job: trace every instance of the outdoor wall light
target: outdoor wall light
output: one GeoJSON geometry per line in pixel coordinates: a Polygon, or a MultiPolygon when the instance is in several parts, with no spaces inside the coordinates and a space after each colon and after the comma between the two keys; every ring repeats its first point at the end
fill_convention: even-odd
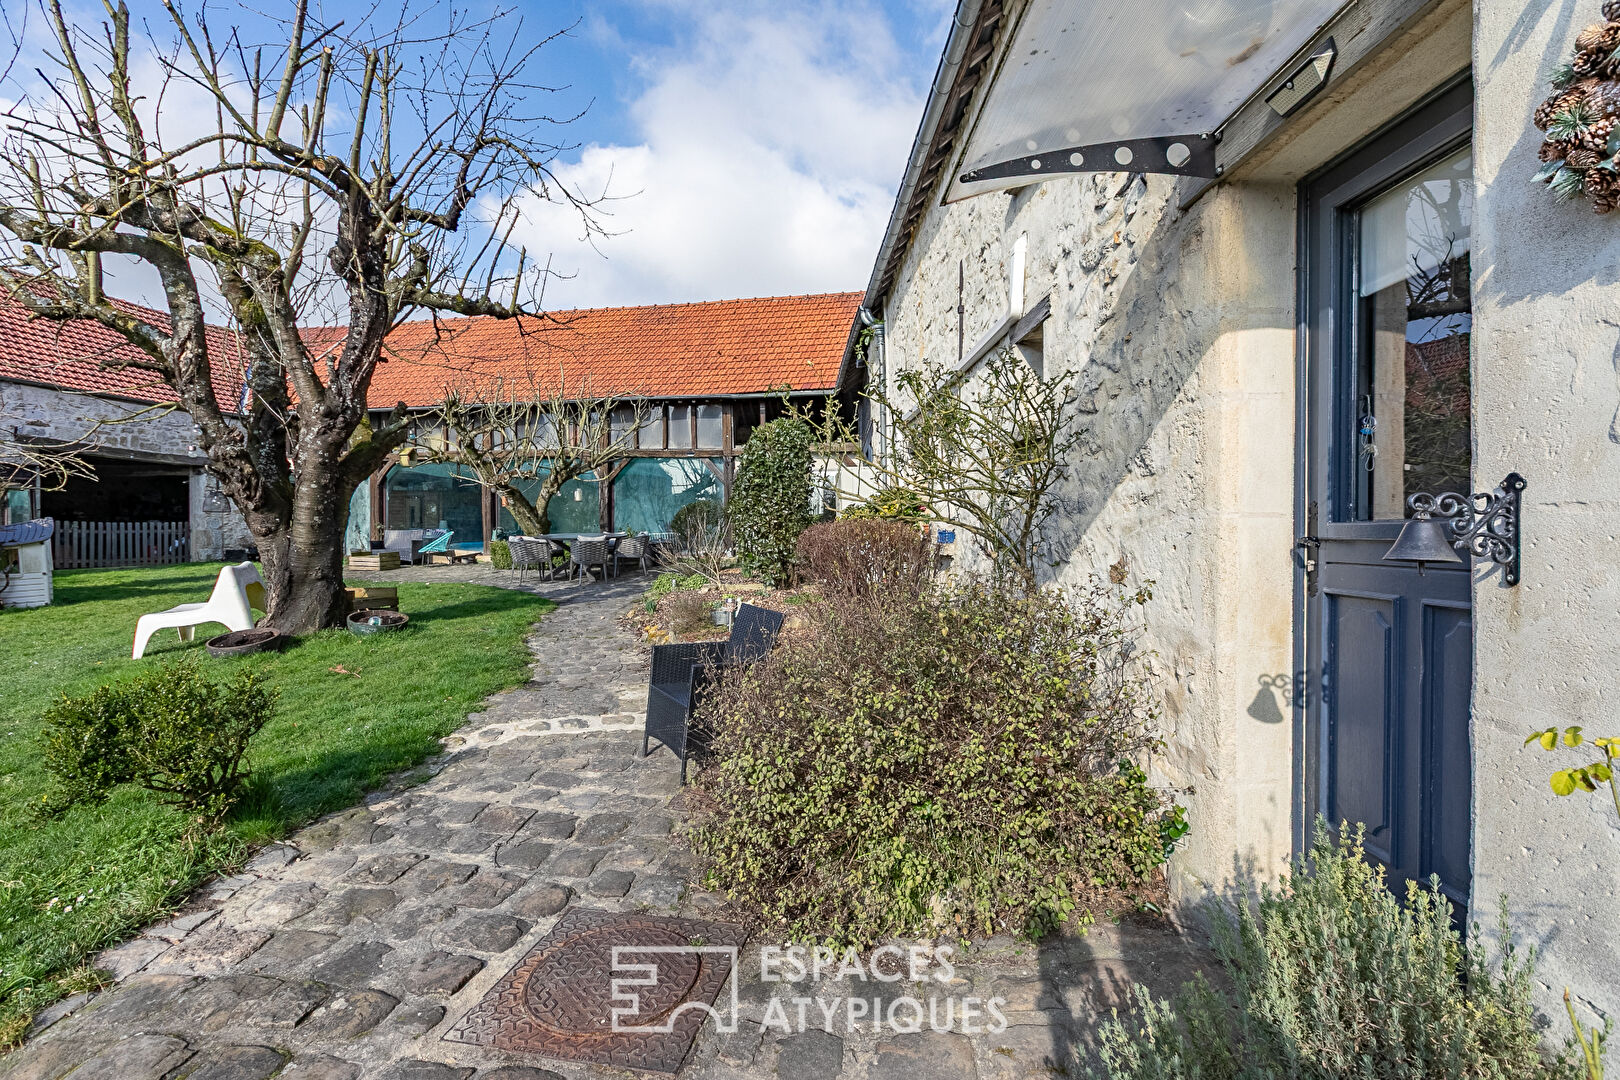
{"type": "Polygon", "coordinates": [[[1397,539],[1383,556],[1384,560],[1415,562],[1421,575],[1425,563],[1466,563],[1469,556],[1490,560],[1504,567],[1504,583],[1512,587],[1520,581],[1521,494],[1527,483],[1519,473],[1509,473],[1493,491],[1465,496],[1451,491],[1438,494],[1415,493],[1406,500],[1415,515],[1405,523],[1397,539]]]}

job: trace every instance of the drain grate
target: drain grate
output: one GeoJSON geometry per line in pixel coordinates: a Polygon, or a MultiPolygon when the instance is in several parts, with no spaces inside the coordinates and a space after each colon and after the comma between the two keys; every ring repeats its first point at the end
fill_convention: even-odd
{"type": "Polygon", "coordinates": [[[681,1067],[731,972],[733,952],[747,936],[737,926],[696,920],[580,909],[571,911],[450,1030],[448,1040],[561,1059],[673,1074],[681,1067]],[[619,1030],[614,1029],[614,1008],[621,1009],[619,1030]],[[618,947],[620,967],[614,968],[614,948],[618,947]]]}

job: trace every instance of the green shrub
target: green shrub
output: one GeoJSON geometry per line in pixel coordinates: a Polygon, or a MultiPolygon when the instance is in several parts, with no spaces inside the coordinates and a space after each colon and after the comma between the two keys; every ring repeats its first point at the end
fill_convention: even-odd
{"type": "Polygon", "coordinates": [[[1036,936],[1062,921],[1090,922],[1090,904],[1144,887],[1164,860],[1181,812],[1148,785],[1139,763],[1155,747],[1153,695],[1143,659],[1129,647],[1127,620],[1148,594],[1012,595],[971,584],[946,591],[891,590],[859,599],[833,598],[805,609],[812,621],[806,632],[783,638],[763,662],[725,676],[699,710],[699,722],[714,738],[714,764],[701,775],[714,807],[697,836],[711,883],[793,935],[857,945],[892,936],[1020,932],[1036,936]]]}
{"type": "Polygon", "coordinates": [[[706,530],[714,528],[721,520],[724,510],[719,502],[704,497],[683,506],[674,513],[669,523],[669,531],[678,537],[686,538],[695,530],[706,530]]]}
{"type": "Polygon", "coordinates": [[[1386,887],[1382,869],[1371,866],[1362,852],[1360,831],[1345,830],[1336,845],[1321,824],[1309,856],[1276,890],[1264,889],[1257,910],[1241,904],[1236,921],[1217,911],[1213,938],[1233,988],[1230,1002],[1201,979],[1186,985],[1171,1002],[1156,1001],[1139,989],[1137,1013],[1128,1021],[1110,1021],[1100,1032],[1100,1054],[1111,1080],[1308,1080],[1574,1077],[1580,1075],[1567,1049],[1554,1061],[1542,1053],[1531,999],[1533,955],[1521,957],[1509,945],[1495,963],[1486,963],[1479,942],[1466,950],[1453,928],[1450,904],[1437,889],[1409,883],[1404,905],[1386,887]]]}
{"type": "Polygon", "coordinates": [[[812,429],[799,419],[783,418],[756,428],[741,453],[728,514],[738,557],[745,572],[780,585],[789,581],[798,537],[813,521],[811,507],[812,429]]]}
{"type": "Polygon", "coordinates": [[[864,596],[893,589],[916,593],[930,580],[934,556],[934,544],[915,525],[898,521],[848,519],[812,525],[800,536],[795,553],[800,576],[819,584],[825,592],[864,596]]]}
{"type": "Polygon", "coordinates": [[[503,569],[508,570],[512,569],[512,557],[509,543],[504,540],[498,540],[492,539],[489,544],[489,552],[492,566],[496,569],[503,569]]]}
{"type": "Polygon", "coordinates": [[[684,576],[674,572],[665,572],[658,575],[644,595],[655,601],[678,590],[698,590],[708,583],[706,578],[696,574],[684,576]]]}
{"type": "Polygon", "coordinates": [[[925,502],[917,495],[900,488],[890,487],[877,492],[865,502],[848,507],[838,515],[841,520],[878,519],[920,524],[928,520],[930,516],[925,502]]]}
{"type": "Polygon", "coordinates": [[[199,671],[193,659],[163,663],[154,671],[123,682],[104,685],[83,698],[62,697],[47,709],[42,737],[44,764],[55,780],[55,790],[46,796],[47,809],[59,810],[78,803],[99,803],[121,784],[136,783],[185,810],[217,820],[240,798],[247,773],[243,760],[250,740],[272,716],[276,695],[258,674],[241,670],[224,682],[214,683],[199,671]]]}

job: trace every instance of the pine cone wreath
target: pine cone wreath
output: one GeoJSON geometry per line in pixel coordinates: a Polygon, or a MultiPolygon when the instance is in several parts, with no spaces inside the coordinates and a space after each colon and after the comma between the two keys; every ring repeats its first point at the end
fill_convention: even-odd
{"type": "Polygon", "coordinates": [[[1593,78],[1581,80],[1566,87],[1557,90],[1535,110],[1533,120],[1539,130],[1546,131],[1557,116],[1586,101],[1603,84],[1602,80],[1593,78]]]}
{"type": "Polygon", "coordinates": [[[1601,158],[1609,156],[1607,149],[1611,133],[1615,126],[1615,120],[1611,118],[1593,120],[1579,136],[1576,141],[1577,146],[1594,152],[1601,158]]]}
{"type": "Polygon", "coordinates": [[[1620,201],[1620,174],[1601,168],[1594,168],[1584,174],[1583,185],[1586,194],[1592,199],[1594,211],[1602,215],[1613,210],[1620,201]]]}
{"type": "Polygon", "coordinates": [[[1547,182],[1558,197],[1588,197],[1597,213],[1608,213],[1620,204],[1620,133],[1620,0],[1602,0],[1603,22],[1589,25],[1576,36],[1572,58],[1551,71],[1552,92],[1533,114],[1533,122],[1546,136],[1537,153],[1542,164],[1534,179],[1547,182]]]}
{"type": "Polygon", "coordinates": [[[1565,166],[1583,172],[1596,167],[1602,159],[1601,155],[1597,152],[1582,146],[1570,152],[1565,159],[1565,166]]]}
{"type": "Polygon", "coordinates": [[[1597,118],[1612,118],[1620,115],[1620,82],[1608,81],[1596,81],[1595,85],[1586,92],[1584,101],[1597,118]]]}

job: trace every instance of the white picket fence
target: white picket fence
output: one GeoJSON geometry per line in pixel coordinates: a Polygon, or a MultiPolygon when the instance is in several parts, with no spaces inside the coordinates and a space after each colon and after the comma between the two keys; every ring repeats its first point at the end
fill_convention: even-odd
{"type": "Polygon", "coordinates": [[[188,562],[190,558],[189,522],[94,522],[58,521],[53,538],[52,554],[55,567],[60,569],[171,564],[188,562]]]}

